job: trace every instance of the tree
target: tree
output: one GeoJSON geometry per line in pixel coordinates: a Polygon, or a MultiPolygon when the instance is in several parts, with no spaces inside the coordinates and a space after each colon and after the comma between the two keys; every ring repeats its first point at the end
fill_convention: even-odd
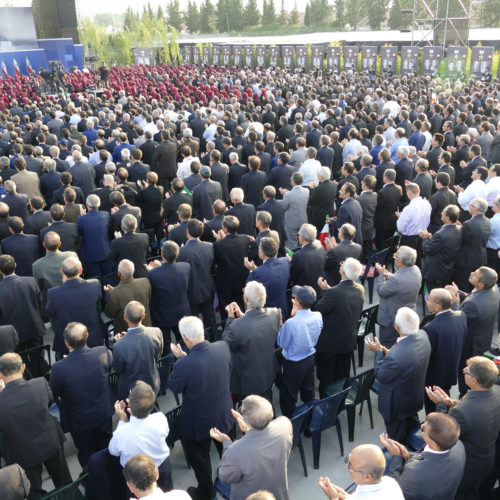
{"type": "MultiPolygon", "coordinates": [[[[388,0],[366,0],[370,3],[369,7],[367,4],[367,11],[370,12],[369,19],[369,25],[371,29],[376,30],[381,30],[381,25],[385,20],[389,2],[388,0]]],[[[392,16],[392,10],[391,13],[392,16]]]]}
{"type": "Polygon", "coordinates": [[[212,0],[205,0],[200,9],[200,29],[201,33],[214,33],[216,21],[215,16],[215,8],[211,1],[212,0]]]}
{"type": "Polygon", "coordinates": [[[187,27],[190,33],[197,33],[200,29],[200,13],[197,6],[196,2],[192,1],[193,0],[188,0],[187,9],[183,14],[183,19],[184,23],[187,27]]]}
{"type": "Polygon", "coordinates": [[[310,14],[310,7],[309,3],[308,3],[305,10],[304,20],[304,24],[305,26],[309,26],[311,25],[310,14]]]}
{"type": "Polygon", "coordinates": [[[230,32],[229,15],[229,9],[228,0],[218,0],[216,8],[216,25],[217,31],[221,33],[230,32]]]}
{"type": "Polygon", "coordinates": [[[294,7],[290,14],[288,18],[288,25],[290,26],[294,26],[298,25],[300,20],[299,15],[299,13],[297,7],[297,3],[295,0],[294,5],[294,7]]]}
{"type": "Polygon", "coordinates": [[[480,5],[481,13],[480,18],[481,26],[488,27],[500,27],[500,10],[498,7],[498,0],[483,0],[480,5]]]}
{"type": "Polygon", "coordinates": [[[269,1],[264,0],[263,10],[262,23],[264,25],[270,26],[276,24],[276,12],[275,7],[274,0],[267,0],[269,1]]]}
{"type": "Polygon", "coordinates": [[[163,21],[165,16],[164,15],[163,9],[162,9],[161,5],[158,5],[157,12],[156,16],[158,20],[162,20],[163,21]]]}
{"type": "Polygon", "coordinates": [[[406,15],[401,13],[401,5],[399,0],[394,0],[391,8],[388,22],[389,26],[392,30],[398,30],[403,28],[406,15]]]}
{"type": "Polygon", "coordinates": [[[339,29],[343,29],[347,22],[347,0],[336,0],[335,7],[335,17],[334,26],[339,29]]]}
{"type": "Polygon", "coordinates": [[[227,10],[229,22],[230,31],[237,31],[241,29],[243,25],[243,7],[242,0],[227,0],[227,10]]]}
{"type": "Polygon", "coordinates": [[[124,20],[123,24],[124,30],[132,31],[134,29],[138,22],[138,17],[129,6],[126,11],[124,16],[124,20]]]}
{"type": "Polygon", "coordinates": [[[168,24],[179,32],[182,28],[182,16],[181,14],[179,0],[170,0],[167,6],[168,24]]]}
{"type": "Polygon", "coordinates": [[[287,11],[286,13],[285,7],[284,0],[281,0],[281,7],[280,14],[278,20],[278,25],[280,26],[284,26],[287,24],[288,18],[287,11]]]}
{"type": "Polygon", "coordinates": [[[243,17],[243,27],[256,28],[260,23],[261,19],[261,15],[256,0],[249,0],[244,8],[243,17]]]}

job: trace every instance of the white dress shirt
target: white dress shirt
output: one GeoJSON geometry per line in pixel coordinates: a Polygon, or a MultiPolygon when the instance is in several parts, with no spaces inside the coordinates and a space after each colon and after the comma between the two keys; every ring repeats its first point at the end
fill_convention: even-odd
{"type": "Polygon", "coordinates": [[[487,198],[486,198],[489,207],[492,207],[496,198],[500,195],[500,177],[496,176],[494,177],[490,177],[486,185],[487,193],[487,198]]]}
{"type": "Polygon", "coordinates": [[[185,178],[191,175],[192,173],[190,168],[191,164],[194,160],[199,162],[199,158],[190,156],[190,157],[185,158],[182,162],[178,163],[178,166],[176,176],[181,179],[185,178]]]}
{"type": "Polygon", "coordinates": [[[169,428],[167,420],[163,413],[157,412],[148,416],[144,419],[139,419],[131,415],[129,422],[119,421],[118,425],[109,444],[108,450],[111,455],[120,457],[120,463],[123,467],[130,458],[138,454],[145,454],[152,458],[156,467],[159,467],[169,455],[169,449],[166,443],[166,438],[169,432],[169,428]]]}
{"type": "Polygon", "coordinates": [[[468,211],[470,203],[476,198],[487,199],[487,187],[483,180],[477,179],[472,182],[464,191],[458,194],[458,202],[461,207],[464,211],[468,211]]]}
{"type": "Polygon", "coordinates": [[[404,208],[397,222],[397,228],[400,233],[406,236],[411,236],[418,235],[418,230],[426,230],[430,222],[430,217],[432,209],[430,202],[418,196],[411,200],[409,204],[404,208]]]}
{"type": "Polygon", "coordinates": [[[172,490],[168,492],[163,492],[160,488],[156,487],[152,494],[142,497],[142,500],[191,500],[191,498],[187,492],[182,490],[172,490]]]}
{"type": "Polygon", "coordinates": [[[318,178],[317,176],[318,172],[321,167],[321,163],[317,160],[310,158],[312,159],[306,159],[302,165],[299,169],[299,172],[303,174],[304,177],[303,182],[303,186],[307,186],[310,182],[318,182],[318,178]]]}
{"type": "Polygon", "coordinates": [[[358,485],[353,493],[349,498],[354,500],[360,500],[364,499],[371,500],[405,500],[401,489],[395,479],[383,475],[381,483],[366,485],[358,485]]]}

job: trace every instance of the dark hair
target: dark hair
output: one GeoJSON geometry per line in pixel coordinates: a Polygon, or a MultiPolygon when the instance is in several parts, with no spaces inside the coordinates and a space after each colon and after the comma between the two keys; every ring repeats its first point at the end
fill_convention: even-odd
{"type": "Polygon", "coordinates": [[[63,219],[64,215],[64,210],[63,206],[57,203],[55,203],[51,206],[50,210],[50,214],[51,218],[55,221],[60,221],[63,219]]]}
{"type": "Polygon", "coordinates": [[[5,354],[0,357],[0,372],[5,376],[9,376],[16,373],[20,372],[23,362],[21,356],[16,353],[10,352],[5,354]]]}
{"type": "Polygon", "coordinates": [[[431,439],[437,444],[442,451],[446,451],[452,448],[458,441],[460,433],[460,428],[456,420],[450,416],[442,413],[432,412],[427,415],[424,425],[426,426],[426,430],[429,437],[431,439]]]}
{"type": "Polygon", "coordinates": [[[24,223],[22,219],[19,217],[15,216],[11,216],[8,220],[8,225],[10,229],[12,229],[13,232],[17,234],[22,232],[24,227],[24,223]]]}
{"type": "Polygon", "coordinates": [[[173,263],[177,259],[179,252],[179,246],[173,241],[166,241],[163,245],[161,249],[161,252],[163,257],[167,263],[173,263]]]}
{"type": "Polygon", "coordinates": [[[276,256],[278,252],[279,246],[275,239],[271,237],[265,237],[260,240],[260,241],[259,245],[262,252],[269,258],[276,257],[276,256]]]}
{"type": "Polygon", "coordinates": [[[200,238],[203,233],[204,228],[204,224],[202,222],[197,219],[190,219],[188,222],[187,227],[187,231],[191,237],[196,238],[200,238]]]}
{"type": "Polygon", "coordinates": [[[236,233],[239,227],[240,223],[238,219],[234,216],[230,215],[226,215],[223,219],[222,225],[227,229],[228,233],[232,234],[236,233]]]}
{"type": "Polygon", "coordinates": [[[142,381],[137,381],[134,386],[130,391],[129,398],[129,403],[132,414],[139,419],[144,419],[150,414],[155,402],[155,395],[153,390],[150,385],[142,381]]]}
{"type": "Polygon", "coordinates": [[[128,460],[123,469],[123,473],[125,480],[134,485],[134,487],[141,491],[146,491],[156,482],[157,474],[157,469],[152,459],[148,456],[144,454],[137,454],[128,460]]]}

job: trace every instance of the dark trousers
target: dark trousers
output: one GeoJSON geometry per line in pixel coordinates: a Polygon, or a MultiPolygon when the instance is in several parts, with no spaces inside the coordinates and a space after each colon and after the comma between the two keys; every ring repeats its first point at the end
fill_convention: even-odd
{"type": "Polygon", "coordinates": [[[417,254],[416,265],[421,268],[422,248],[422,239],[417,235],[413,235],[409,236],[404,234],[401,238],[400,246],[407,246],[416,250],[417,254]]]}
{"type": "Polygon", "coordinates": [[[395,226],[387,228],[388,227],[377,227],[376,230],[376,235],[375,242],[377,250],[383,250],[385,241],[393,236],[396,229],[396,227],[395,226]]]}
{"type": "Polygon", "coordinates": [[[472,286],[469,281],[469,277],[471,272],[475,270],[474,268],[463,268],[457,267],[455,271],[454,281],[460,290],[466,293],[470,292],[472,290],[472,286]]]}
{"type": "Polygon", "coordinates": [[[486,249],[487,253],[487,266],[495,270],[496,271],[498,276],[500,277],[500,260],[498,257],[498,250],[490,249],[492,248],[488,248],[486,249]]]}
{"type": "Polygon", "coordinates": [[[79,432],[70,432],[78,452],[77,454],[80,465],[85,468],[91,455],[98,451],[108,447],[109,442],[112,436],[112,420],[109,418],[99,426],[92,429],[79,432]]]}
{"type": "MultiPolygon", "coordinates": [[[[424,406],[426,415],[427,415],[432,412],[436,412],[436,404],[429,399],[427,395],[428,394],[425,394],[424,399],[424,406]]],[[[450,394],[451,386],[445,386],[429,382],[426,382],[426,386],[430,386],[439,385],[449,396],[450,394]]]]}
{"type": "Polygon", "coordinates": [[[214,308],[214,300],[212,295],[210,298],[203,302],[196,304],[191,304],[191,314],[196,316],[197,315],[202,315],[203,323],[205,328],[213,326],[216,324],[216,320],[214,308]]]}
{"type": "Polygon", "coordinates": [[[231,291],[233,290],[222,289],[224,290],[218,290],[218,295],[220,308],[220,312],[221,320],[227,319],[227,313],[225,309],[226,306],[233,302],[237,302],[241,310],[243,311],[245,307],[243,299],[243,293],[242,289],[231,291]]]}
{"type": "Polygon", "coordinates": [[[406,443],[409,433],[420,424],[417,414],[416,414],[401,420],[395,419],[389,421],[385,421],[386,428],[389,438],[404,444],[406,443]]]}
{"type": "Polygon", "coordinates": [[[175,342],[183,344],[182,337],[179,330],[177,325],[173,326],[160,326],[163,336],[163,351],[162,356],[166,355],[170,353],[170,344],[172,340],[171,337],[171,332],[173,332],[175,337],[175,342]]]}
{"type": "MultiPolygon", "coordinates": [[[[72,482],[71,476],[64,453],[64,450],[61,444],[61,448],[54,454],[45,460],[44,459],[43,463],[53,482],[56,488],[72,482]]],[[[31,467],[25,468],[25,472],[30,482],[30,492],[27,500],[33,500],[42,496],[46,493],[42,488],[42,463],[40,463],[31,467]]]]}
{"type": "Polygon", "coordinates": [[[106,275],[112,272],[112,263],[107,260],[96,262],[92,262],[84,261],[83,264],[85,275],[87,278],[91,278],[95,277],[101,280],[106,275]]]}
{"type": "Polygon", "coordinates": [[[363,255],[365,259],[366,260],[371,251],[373,246],[371,237],[366,239],[365,240],[364,238],[362,243],[363,251],[363,255]]]}
{"type": "Polygon", "coordinates": [[[300,361],[290,361],[283,358],[282,373],[280,379],[279,386],[280,406],[282,415],[291,418],[295,409],[299,391],[302,402],[308,402],[314,399],[314,354],[300,361]]]}
{"type": "Polygon", "coordinates": [[[379,325],[379,340],[382,345],[390,349],[394,344],[398,338],[398,334],[393,325],[385,326],[379,325]]]}
{"type": "Polygon", "coordinates": [[[351,353],[340,353],[320,352],[316,352],[316,371],[319,382],[319,392],[320,398],[324,397],[327,386],[333,382],[340,379],[349,377],[350,363],[351,353]]]}
{"type": "MultiPolygon", "coordinates": [[[[198,484],[196,490],[196,500],[211,500],[214,498],[213,491],[212,470],[211,466],[210,451],[212,439],[208,438],[200,441],[182,439],[182,444],[188,464],[192,467],[198,484]]],[[[222,452],[222,443],[215,442],[220,456],[222,452]]]]}
{"type": "Polygon", "coordinates": [[[450,283],[445,283],[437,281],[432,281],[426,280],[425,283],[427,290],[428,294],[429,292],[436,288],[443,288],[447,285],[445,284],[452,284],[450,283]]]}

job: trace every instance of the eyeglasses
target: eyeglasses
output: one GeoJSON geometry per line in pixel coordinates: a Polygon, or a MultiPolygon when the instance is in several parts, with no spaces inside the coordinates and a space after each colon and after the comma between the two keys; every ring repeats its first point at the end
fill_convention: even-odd
{"type": "Polygon", "coordinates": [[[464,368],[463,371],[464,374],[467,375],[472,376],[468,368],[464,368]]]}
{"type": "Polygon", "coordinates": [[[352,465],[350,461],[350,456],[346,458],[345,459],[346,467],[349,472],[353,472],[358,473],[365,474],[365,472],[361,470],[355,470],[352,465]]]}

